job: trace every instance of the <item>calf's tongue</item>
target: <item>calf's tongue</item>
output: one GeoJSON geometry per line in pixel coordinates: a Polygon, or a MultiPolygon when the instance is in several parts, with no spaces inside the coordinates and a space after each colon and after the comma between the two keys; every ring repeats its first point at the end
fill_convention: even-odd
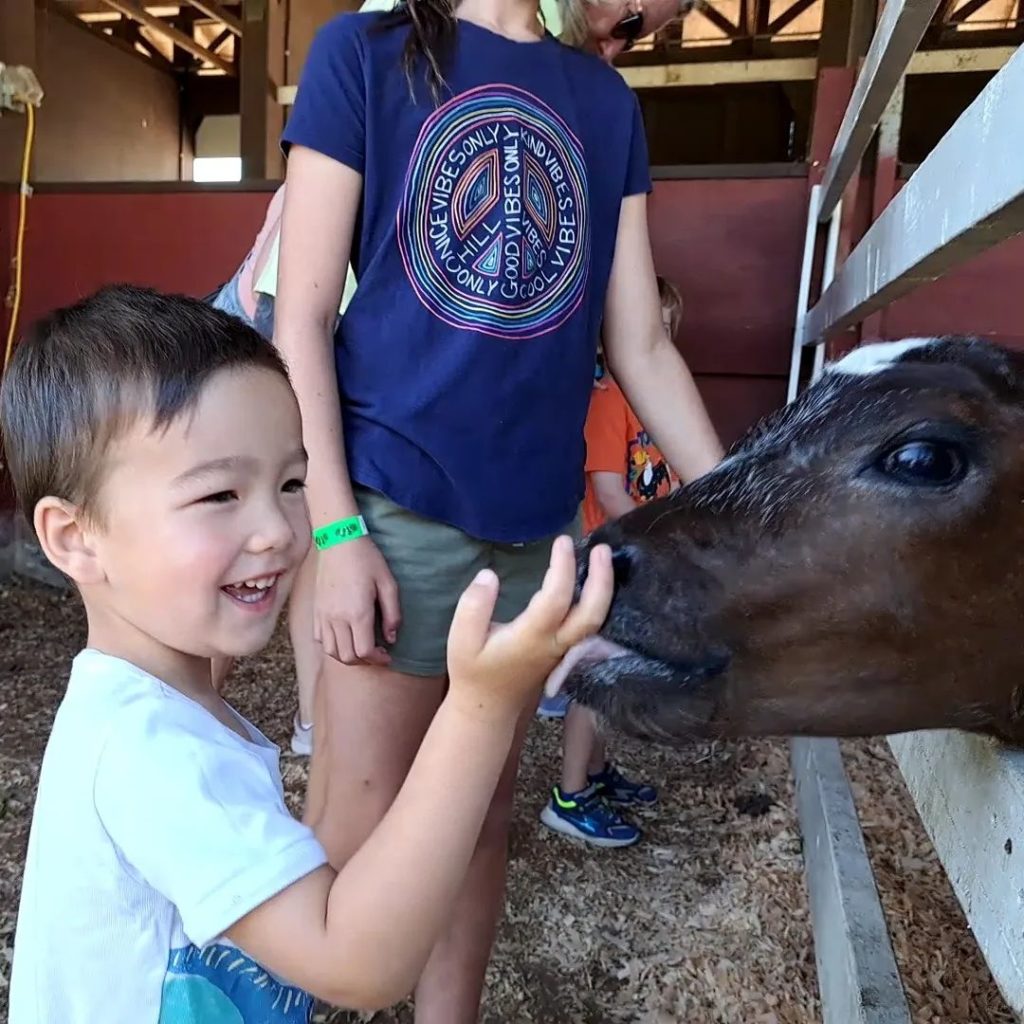
{"type": "Polygon", "coordinates": [[[568,651],[560,663],[549,676],[545,685],[545,693],[548,698],[556,696],[573,670],[584,664],[592,664],[618,657],[626,656],[629,652],[623,648],[598,636],[592,636],[577,644],[568,651]]]}

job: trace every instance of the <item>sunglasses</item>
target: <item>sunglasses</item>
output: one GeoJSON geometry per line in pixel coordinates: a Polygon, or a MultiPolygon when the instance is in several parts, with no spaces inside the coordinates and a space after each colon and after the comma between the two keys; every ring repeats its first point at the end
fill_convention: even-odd
{"type": "Polygon", "coordinates": [[[610,34],[612,38],[624,41],[623,52],[629,51],[635,44],[643,32],[644,20],[642,4],[638,4],[637,9],[623,17],[612,29],[610,34]]]}

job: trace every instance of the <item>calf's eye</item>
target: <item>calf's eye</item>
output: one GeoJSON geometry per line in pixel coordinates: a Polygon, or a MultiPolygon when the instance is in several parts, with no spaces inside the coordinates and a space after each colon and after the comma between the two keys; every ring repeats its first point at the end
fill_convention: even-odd
{"type": "Polygon", "coordinates": [[[876,469],[888,478],[906,485],[920,487],[948,487],[961,481],[967,473],[967,460],[963,451],[958,445],[946,441],[916,440],[903,443],[885,452],[876,464],[876,469]]]}

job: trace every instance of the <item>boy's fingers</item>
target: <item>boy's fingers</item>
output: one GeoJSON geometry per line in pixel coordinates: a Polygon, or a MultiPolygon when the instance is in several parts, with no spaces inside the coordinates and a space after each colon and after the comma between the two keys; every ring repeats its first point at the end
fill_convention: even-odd
{"type": "Polygon", "coordinates": [[[491,570],[487,569],[480,572],[461,596],[453,617],[448,644],[449,654],[455,654],[461,657],[474,657],[481,651],[488,637],[499,590],[498,576],[491,570]]]}
{"type": "Polygon", "coordinates": [[[554,629],[564,618],[571,605],[575,588],[576,568],[572,538],[562,535],[553,542],[548,568],[539,591],[534,595],[521,617],[521,621],[529,628],[544,630],[554,629]]]}
{"type": "Polygon", "coordinates": [[[559,646],[567,649],[599,630],[607,618],[614,595],[614,575],[610,548],[606,545],[597,545],[590,552],[588,574],[579,601],[566,618],[556,635],[559,646]]]}

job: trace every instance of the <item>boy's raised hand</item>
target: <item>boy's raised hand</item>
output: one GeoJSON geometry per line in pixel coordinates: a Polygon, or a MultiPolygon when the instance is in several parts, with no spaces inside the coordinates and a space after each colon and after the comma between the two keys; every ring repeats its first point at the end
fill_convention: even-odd
{"type": "Polygon", "coordinates": [[[598,631],[609,613],[614,585],[610,548],[603,544],[591,549],[587,578],[578,603],[572,606],[577,572],[572,539],[562,535],[553,544],[549,567],[541,587],[522,614],[509,624],[491,624],[499,587],[497,576],[488,570],[479,574],[462,595],[455,614],[448,639],[449,697],[474,714],[504,716],[518,713],[572,646],[598,631]]]}
{"type": "Polygon", "coordinates": [[[465,591],[455,614],[448,645],[451,688],[430,726],[407,777],[385,817],[337,875],[326,866],[308,874],[248,914],[226,931],[229,938],[270,970],[331,1003],[363,1009],[378,1009],[402,998],[415,986],[459,895],[493,795],[507,761],[517,721],[528,699],[539,695],[540,684],[572,646],[599,630],[608,613],[614,589],[610,550],[604,545],[591,552],[588,578],[578,603],[573,607],[576,572],[573,544],[567,536],[555,541],[546,578],[526,610],[510,625],[492,625],[499,584],[493,573],[484,573],[465,591]],[[440,820],[446,825],[425,848],[422,839],[440,820]]]}

